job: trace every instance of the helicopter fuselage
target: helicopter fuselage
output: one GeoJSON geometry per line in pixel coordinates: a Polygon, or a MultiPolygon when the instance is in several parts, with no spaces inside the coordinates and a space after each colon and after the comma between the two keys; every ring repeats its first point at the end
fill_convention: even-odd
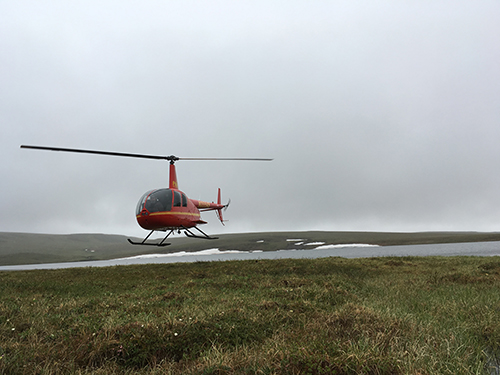
{"type": "Polygon", "coordinates": [[[201,224],[207,224],[201,218],[200,211],[216,210],[220,210],[226,206],[219,203],[211,203],[187,198],[185,193],[177,189],[171,188],[164,188],[151,190],[145,193],[139,201],[136,210],[136,218],[139,225],[144,229],[151,230],[164,231],[181,228],[191,228],[201,224]]]}

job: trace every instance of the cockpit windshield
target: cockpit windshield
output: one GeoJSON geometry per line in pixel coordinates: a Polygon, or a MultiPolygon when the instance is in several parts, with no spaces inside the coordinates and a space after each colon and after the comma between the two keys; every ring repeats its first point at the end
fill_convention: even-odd
{"type": "Polygon", "coordinates": [[[138,216],[144,208],[151,213],[158,212],[171,211],[172,207],[172,190],[168,189],[158,189],[146,192],[141,198],[137,206],[136,213],[138,216]]]}

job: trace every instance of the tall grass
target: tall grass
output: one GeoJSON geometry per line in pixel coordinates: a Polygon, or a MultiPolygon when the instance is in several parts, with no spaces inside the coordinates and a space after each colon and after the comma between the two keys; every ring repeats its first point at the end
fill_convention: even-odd
{"type": "Polygon", "coordinates": [[[224,262],[130,266],[0,273],[0,374],[338,374],[482,374],[500,357],[500,259],[467,257],[427,258],[400,258],[232,261],[224,262]]]}

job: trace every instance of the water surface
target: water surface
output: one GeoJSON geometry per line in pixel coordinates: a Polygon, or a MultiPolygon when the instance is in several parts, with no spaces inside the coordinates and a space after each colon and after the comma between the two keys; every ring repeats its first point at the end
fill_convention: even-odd
{"type": "Polygon", "coordinates": [[[152,254],[112,260],[73,262],[3,266],[0,266],[0,271],[17,270],[50,269],[56,269],[82,267],[100,267],[121,265],[144,264],[173,263],[207,261],[274,259],[322,258],[327,257],[361,258],[372,257],[403,256],[500,256],[500,241],[493,242],[454,243],[442,244],[413,245],[395,246],[378,246],[362,244],[334,245],[323,245],[313,249],[283,250],[267,252],[259,251],[248,252],[235,250],[227,251],[220,251],[215,248],[192,253],[188,252],[182,252],[166,254],[152,254]]]}

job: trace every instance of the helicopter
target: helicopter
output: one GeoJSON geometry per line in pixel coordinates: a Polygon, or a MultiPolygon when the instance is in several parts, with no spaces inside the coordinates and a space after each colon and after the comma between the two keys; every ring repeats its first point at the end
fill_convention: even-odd
{"type": "Polygon", "coordinates": [[[172,155],[168,156],[115,152],[81,149],[39,146],[21,145],[21,149],[29,149],[92,154],[160,160],[166,160],[170,162],[169,177],[169,187],[150,190],[144,193],[137,204],[135,212],[136,219],[140,227],[151,232],[139,243],[129,238],[128,242],[135,245],[167,246],[171,244],[165,241],[174,233],[183,231],[186,236],[193,238],[213,240],[219,238],[210,236],[201,230],[197,225],[208,224],[201,217],[200,212],[209,211],[215,211],[220,222],[224,225],[222,211],[227,209],[230,203],[221,204],[221,191],[218,187],[217,203],[198,200],[188,198],[186,194],[179,189],[176,172],[175,163],[181,160],[219,160],[242,161],[270,161],[274,159],[260,158],[193,158],[179,157],[172,155]],[[155,231],[165,232],[167,233],[160,242],[151,242],[147,241],[155,231]]]}

